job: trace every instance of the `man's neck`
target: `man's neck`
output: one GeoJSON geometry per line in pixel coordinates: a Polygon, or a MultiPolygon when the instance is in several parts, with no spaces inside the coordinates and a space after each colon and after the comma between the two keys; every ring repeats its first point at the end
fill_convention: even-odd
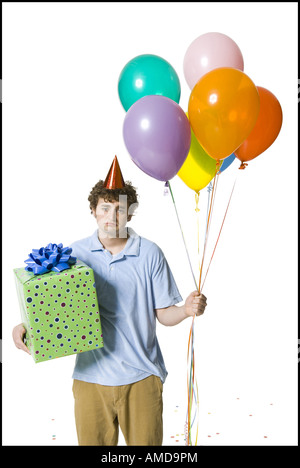
{"type": "Polygon", "coordinates": [[[98,237],[101,243],[105,249],[109,251],[112,255],[114,255],[122,251],[124,248],[127,242],[129,235],[127,231],[125,233],[124,232],[122,237],[109,237],[105,234],[103,235],[98,229],[98,237]]]}

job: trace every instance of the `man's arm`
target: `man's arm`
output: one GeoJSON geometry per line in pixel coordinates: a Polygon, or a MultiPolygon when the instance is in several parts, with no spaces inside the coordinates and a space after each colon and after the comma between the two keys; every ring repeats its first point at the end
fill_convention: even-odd
{"type": "Polygon", "coordinates": [[[175,305],[165,308],[155,310],[158,321],[162,324],[166,326],[172,326],[176,325],[188,317],[196,315],[196,316],[203,315],[204,311],[207,304],[207,298],[202,294],[200,295],[198,291],[193,291],[187,298],[184,305],[180,306],[175,305]]]}

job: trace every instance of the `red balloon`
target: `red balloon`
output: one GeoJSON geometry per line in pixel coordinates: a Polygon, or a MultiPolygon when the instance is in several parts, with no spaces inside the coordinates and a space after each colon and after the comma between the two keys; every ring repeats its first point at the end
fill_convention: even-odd
{"type": "Polygon", "coordinates": [[[260,107],[257,120],[251,132],[245,140],[234,153],[237,158],[242,162],[249,161],[255,158],[271,146],[279,134],[282,124],[282,118],[283,118],[281,106],[274,94],[262,87],[257,86],[257,90],[260,98],[260,107]]]}

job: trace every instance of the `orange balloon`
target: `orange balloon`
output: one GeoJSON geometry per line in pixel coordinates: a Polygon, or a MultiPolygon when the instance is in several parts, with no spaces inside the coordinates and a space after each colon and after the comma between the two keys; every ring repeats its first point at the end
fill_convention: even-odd
{"type": "Polygon", "coordinates": [[[260,99],[260,108],[258,117],[254,127],[249,135],[239,148],[234,152],[237,158],[243,162],[254,159],[272,145],[279,133],[282,125],[282,118],[283,118],[281,106],[276,97],[268,90],[262,87],[257,87],[260,99]]]}
{"type": "Polygon", "coordinates": [[[250,78],[243,72],[235,68],[222,67],[213,70],[204,75],[197,83],[194,87],[191,93],[188,106],[188,111],[190,123],[193,131],[200,144],[211,157],[217,160],[223,159],[229,156],[240,146],[250,133],[253,128],[258,117],[260,104],[258,92],[256,87],[250,78]]]}

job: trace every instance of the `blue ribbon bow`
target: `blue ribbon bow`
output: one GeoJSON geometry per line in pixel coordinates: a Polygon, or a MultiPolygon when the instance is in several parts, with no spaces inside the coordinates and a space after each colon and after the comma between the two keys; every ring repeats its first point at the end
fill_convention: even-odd
{"type": "Polygon", "coordinates": [[[76,263],[76,257],[71,257],[72,248],[68,247],[63,248],[63,244],[55,244],[49,243],[46,247],[42,247],[39,249],[32,249],[32,253],[29,254],[29,258],[25,261],[26,265],[25,270],[32,272],[36,275],[41,275],[49,272],[50,271],[60,272],[64,270],[69,268],[76,263]]]}

